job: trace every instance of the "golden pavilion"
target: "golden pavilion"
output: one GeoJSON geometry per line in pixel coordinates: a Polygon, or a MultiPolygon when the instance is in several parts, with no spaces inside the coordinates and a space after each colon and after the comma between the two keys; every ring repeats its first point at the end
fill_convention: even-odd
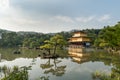
{"type": "Polygon", "coordinates": [[[79,31],[80,32],[75,32],[73,36],[69,39],[69,43],[70,43],[69,47],[75,48],[84,47],[89,47],[90,45],[90,39],[85,32],[79,31]]]}

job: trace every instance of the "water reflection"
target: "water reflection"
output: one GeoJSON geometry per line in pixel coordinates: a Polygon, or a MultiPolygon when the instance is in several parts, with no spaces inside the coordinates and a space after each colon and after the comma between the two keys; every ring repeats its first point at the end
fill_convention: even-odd
{"type": "Polygon", "coordinates": [[[15,48],[0,48],[1,60],[4,61],[5,60],[10,61],[15,59],[18,58],[22,57],[27,58],[36,58],[37,57],[40,52],[41,54],[41,51],[39,50],[29,49],[31,50],[25,49],[21,49],[21,54],[16,54],[12,53],[17,49],[15,48]]]}
{"type": "Polygon", "coordinates": [[[73,48],[69,47],[68,52],[72,59],[72,61],[79,63],[81,63],[89,61],[89,56],[90,56],[89,52],[86,51],[86,49],[81,47],[77,48],[73,48]]]}
{"type": "MultiPolygon", "coordinates": [[[[2,60],[5,59],[7,60],[5,61],[0,62],[0,66],[5,66],[3,65],[9,66],[11,67],[15,65],[20,67],[23,66],[31,66],[31,70],[28,71],[29,79],[30,80],[93,80],[92,77],[91,73],[97,70],[100,71],[112,72],[111,71],[117,75],[120,75],[119,73],[120,69],[120,56],[108,54],[105,52],[100,51],[96,51],[91,54],[89,54],[89,51],[84,50],[86,49],[70,49],[68,50],[70,57],[71,58],[67,58],[49,59],[42,59],[39,57],[36,56],[41,52],[39,51],[35,52],[34,50],[24,50],[24,53],[16,55],[15,53],[13,56],[12,52],[11,54],[12,50],[7,50],[10,51],[11,51],[10,53],[8,52],[0,51],[0,52],[4,54],[2,54],[2,60]]],[[[1,71],[0,74],[2,74],[1,71]]],[[[63,57],[63,54],[62,55],[63,57]]],[[[65,55],[66,57],[66,54],[65,55]]]]}
{"type": "Polygon", "coordinates": [[[46,74],[53,73],[51,74],[58,76],[62,76],[65,72],[66,65],[62,65],[58,66],[57,64],[58,64],[62,61],[60,60],[54,59],[53,63],[54,64],[50,63],[50,58],[45,64],[41,64],[40,66],[42,69],[46,69],[44,70],[44,74],[46,74]]]}
{"type": "MultiPolygon", "coordinates": [[[[95,53],[94,52],[91,56],[91,60],[97,62],[95,61],[100,61],[104,62],[105,65],[112,66],[110,75],[106,77],[108,77],[108,78],[104,80],[120,80],[120,55],[118,54],[114,54],[114,55],[109,53],[103,52],[98,52],[97,54],[95,53]]],[[[106,71],[104,74],[107,75],[106,71]]],[[[104,79],[103,76],[102,78],[104,79]]],[[[100,80],[102,80],[101,78],[100,80]]]]}

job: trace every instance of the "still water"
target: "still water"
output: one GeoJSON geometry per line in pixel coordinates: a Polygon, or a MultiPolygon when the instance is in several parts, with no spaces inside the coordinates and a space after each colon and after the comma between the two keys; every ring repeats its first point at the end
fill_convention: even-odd
{"type": "MultiPolygon", "coordinates": [[[[100,51],[96,53],[96,52],[91,53],[91,55],[86,57],[79,57],[79,61],[74,60],[74,58],[72,57],[65,57],[54,59],[43,59],[37,56],[40,52],[41,51],[31,50],[25,50],[21,53],[23,54],[13,54],[11,49],[7,49],[4,51],[1,49],[0,53],[2,54],[0,65],[0,66],[4,66],[5,65],[9,67],[11,67],[15,66],[15,65],[20,67],[25,66],[31,66],[31,70],[28,70],[29,80],[40,80],[40,77],[45,77],[49,79],[47,80],[93,80],[92,75],[93,72],[97,71],[101,71],[106,73],[110,73],[114,65],[113,65],[111,60],[110,59],[111,56],[109,56],[106,60],[106,55],[105,53],[100,51]]],[[[2,74],[1,72],[0,74],[2,74]]]]}

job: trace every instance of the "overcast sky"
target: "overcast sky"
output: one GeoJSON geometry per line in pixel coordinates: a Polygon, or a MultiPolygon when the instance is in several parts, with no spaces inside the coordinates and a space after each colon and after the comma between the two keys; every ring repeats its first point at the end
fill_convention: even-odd
{"type": "Polygon", "coordinates": [[[0,0],[0,28],[14,31],[33,31],[46,33],[53,32],[68,31],[74,29],[78,29],[97,28],[102,28],[105,26],[109,25],[113,25],[117,23],[120,19],[120,0],[0,0]]]}

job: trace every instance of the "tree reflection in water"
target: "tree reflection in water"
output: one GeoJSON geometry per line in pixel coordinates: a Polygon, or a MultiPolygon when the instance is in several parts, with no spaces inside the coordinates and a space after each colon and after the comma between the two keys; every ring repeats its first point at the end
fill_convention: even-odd
{"type": "Polygon", "coordinates": [[[44,64],[42,64],[39,66],[43,69],[45,69],[44,74],[47,74],[52,73],[54,75],[58,76],[62,76],[65,72],[66,65],[58,66],[57,64],[61,62],[61,60],[54,59],[53,62],[53,64],[50,63],[50,59],[48,59],[48,62],[44,64]]]}
{"type": "Polygon", "coordinates": [[[49,76],[43,76],[37,79],[35,80],[49,80],[49,76]]]}

